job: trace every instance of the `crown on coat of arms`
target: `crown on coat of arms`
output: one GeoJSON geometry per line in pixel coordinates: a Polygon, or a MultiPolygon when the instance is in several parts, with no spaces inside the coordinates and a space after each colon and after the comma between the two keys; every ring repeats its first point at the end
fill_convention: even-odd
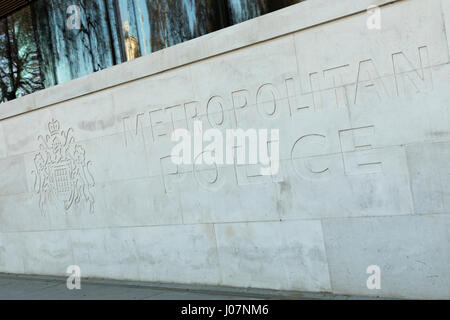
{"type": "Polygon", "coordinates": [[[55,120],[54,120],[48,124],[48,128],[51,135],[52,137],[60,132],[60,125],[59,121],[55,120]]]}

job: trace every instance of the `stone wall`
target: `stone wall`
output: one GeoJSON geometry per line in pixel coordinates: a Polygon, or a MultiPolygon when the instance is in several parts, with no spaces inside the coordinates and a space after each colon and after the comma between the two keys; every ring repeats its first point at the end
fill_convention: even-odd
{"type": "Polygon", "coordinates": [[[69,265],[80,265],[82,276],[134,280],[323,292],[373,296],[419,298],[450,298],[450,69],[449,58],[450,2],[446,0],[310,0],[82,78],[0,105],[0,273],[64,275],[69,265]],[[170,161],[172,131],[181,127],[192,131],[194,121],[202,121],[204,128],[256,128],[279,129],[280,170],[272,176],[259,176],[259,165],[177,166],[170,161]],[[368,290],[366,269],[373,264],[381,268],[381,290],[368,290]],[[381,29],[368,29],[366,9],[373,4],[380,7],[381,29]]]}

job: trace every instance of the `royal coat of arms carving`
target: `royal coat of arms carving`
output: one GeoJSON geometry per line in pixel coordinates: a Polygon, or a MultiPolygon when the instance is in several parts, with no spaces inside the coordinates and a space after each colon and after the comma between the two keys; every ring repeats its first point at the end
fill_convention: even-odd
{"type": "Polygon", "coordinates": [[[61,130],[59,121],[53,120],[48,125],[49,135],[38,137],[40,151],[36,155],[34,159],[35,170],[33,172],[35,179],[34,189],[39,196],[39,207],[44,215],[50,204],[57,208],[62,208],[67,212],[75,205],[84,202],[89,209],[90,213],[94,213],[94,198],[90,190],[95,184],[94,179],[89,169],[91,162],[86,160],[84,148],[80,145],[76,144],[72,127],[66,131],[61,130]]]}

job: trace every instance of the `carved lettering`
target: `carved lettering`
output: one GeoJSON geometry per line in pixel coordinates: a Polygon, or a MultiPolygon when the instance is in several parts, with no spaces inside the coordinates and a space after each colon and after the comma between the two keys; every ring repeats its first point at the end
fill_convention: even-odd
{"type": "Polygon", "coordinates": [[[427,46],[418,47],[418,62],[416,65],[402,52],[392,54],[392,59],[396,85],[397,95],[405,95],[408,93],[417,93],[432,90],[433,86],[428,51],[427,46]]]}

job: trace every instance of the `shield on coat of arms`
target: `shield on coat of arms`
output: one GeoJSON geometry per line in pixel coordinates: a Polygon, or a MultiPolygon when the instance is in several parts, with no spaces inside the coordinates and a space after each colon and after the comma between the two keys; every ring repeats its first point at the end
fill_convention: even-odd
{"type": "Polygon", "coordinates": [[[73,181],[71,177],[71,163],[70,159],[54,165],[50,167],[50,182],[52,186],[54,191],[59,199],[60,200],[66,202],[70,200],[73,188],[73,181]]]}

